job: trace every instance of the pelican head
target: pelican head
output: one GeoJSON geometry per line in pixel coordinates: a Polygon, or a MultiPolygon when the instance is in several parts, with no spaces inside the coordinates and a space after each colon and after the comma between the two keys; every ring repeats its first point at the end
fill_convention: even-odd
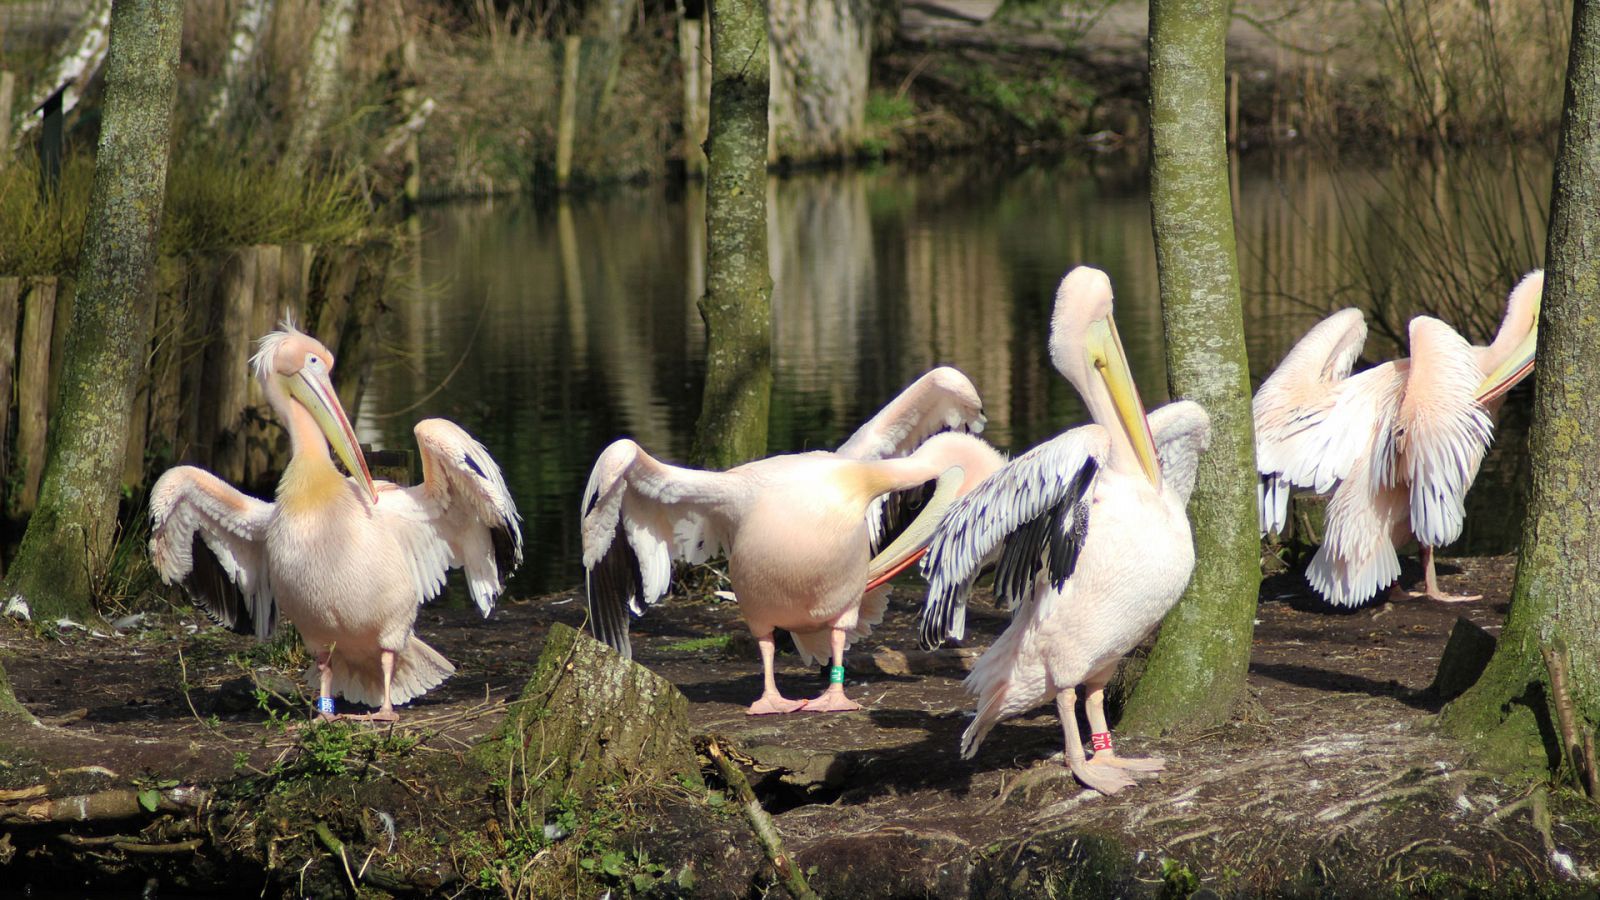
{"type": "Polygon", "coordinates": [[[377,493],[353,428],[332,385],[330,374],[334,364],[334,357],[321,342],[295,328],[292,321],[284,321],[278,330],[261,337],[253,362],[256,374],[270,397],[276,387],[293,402],[297,402],[311,415],[330,446],[351,474],[357,476],[373,500],[377,500],[377,493]]]}
{"type": "Polygon", "coordinates": [[[1543,290],[1544,272],[1536,269],[1524,277],[1510,293],[1505,316],[1498,334],[1486,351],[1492,363],[1491,369],[1480,385],[1477,395],[1478,402],[1486,403],[1503,395],[1523,379],[1533,368],[1537,343],[1537,325],[1543,290]]]}
{"type": "MultiPolygon", "coordinates": [[[[1120,430],[1141,469],[1158,489],[1162,482],[1155,443],[1112,314],[1112,288],[1105,272],[1082,265],[1068,272],[1058,288],[1051,325],[1050,352],[1054,365],[1077,389],[1097,422],[1115,434],[1120,430]]],[[[1118,455],[1113,437],[1113,458],[1118,455]]]]}

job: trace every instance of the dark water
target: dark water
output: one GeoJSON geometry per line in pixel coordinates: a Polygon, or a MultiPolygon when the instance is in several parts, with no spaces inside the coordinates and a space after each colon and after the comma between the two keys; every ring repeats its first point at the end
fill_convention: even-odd
{"type": "MultiPolygon", "coordinates": [[[[775,375],[770,451],[833,447],[907,383],[935,364],[954,364],[973,378],[985,400],[991,441],[1017,452],[1084,419],[1076,394],[1049,366],[1045,346],[1048,310],[1060,275],[1080,261],[1108,270],[1116,292],[1117,318],[1142,394],[1151,406],[1167,398],[1146,176],[1137,167],[1104,158],[1003,169],[981,162],[952,163],[915,174],[893,169],[775,179],[769,197],[775,375]]],[[[688,452],[703,376],[703,330],[695,305],[704,279],[703,198],[698,188],[654,186],[624,189],[560,205],[496,202],[430,208],[413,225],[415,251],[395,274],[384,338],[388,348],[359,417],[362,436],[386,447],[410,447],[412,422],[431,414],[453,418],[485,442],[505,470],[525,520],[530,553],[513,587],[521,595],[561,589],[580,582],[578,503],[592,460],[608,441],[628,435],[667,460],[682,460],[688,452]]],[[[1307,159],[1245,158],[1234,187],[1252,375],[1258,381],[1317,317],[1344,304],[1371,306],[1382,320],[1403,323],[1412,311],[1430,309],[1477,334],[1493,326],[1510,281],[1479,297],[1459,296],[1413,258],[1428,253],[1454,275],[1543,244],[1538,224],[1509,237],[1477,211],[1492,202],[1507,221],[1504,207],[1548,181],[1548,167],[1520,177],[1516,165],[1448,160],[1421,181],[1414,166],[1320,163],[1307,159]],[[1450,236],[1445,250],[1433,249],[1433,231],[1450,236]]],[[[1525,398],[1512,396],[1506,430],[1471,499],[1492,512],[1470,515],[1465,546],[1474,552],[1502,551],[1515,536],[1516,427],[1525,398]]],[[[1376,362],[1395,353],[1376,322],[1365,358],[1376,362]]]]}

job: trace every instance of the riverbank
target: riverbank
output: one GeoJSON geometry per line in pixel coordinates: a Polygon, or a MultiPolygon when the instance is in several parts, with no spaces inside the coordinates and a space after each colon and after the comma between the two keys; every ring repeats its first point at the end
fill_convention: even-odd
{"type": "MultiPolygon", "coordinates": [[[[1494,632],[1504,615],[1514,559],[1451,559],[1443,568],[1445,590],[1483,592],[1485,600],[1451,607],[1410,599],[1335,612],[1309,596],[1297,576],[1272,576],[1263,587],[1247,707],[1225,728],[1184,739],[1121,739],[1125,752],[1166,757],[1164,775],[1110,798],[1083,791],[1046,758],[1060,749],[1060,727],[1050,706],[997,727],[973,762],[954,752],[970,704],[958,680],[1005,622],[979,598],[969,648],[928,654],[914,652],[914,587],[899,591],[886,626],[850,654],[848,690],[865,708],[857,713],[749,719],[742,708],[759,690],[759,668],[732,604],[676,596],[635,625],[635,658],[683,690],[693,733],[718,735],[732,747],[788,847],[822,896],[1187,896],[1203,888],[1225,895],[1575,896],[1594,889],[1600,857],[1600,817],[1575,794],[1471,768],[1466,749],[1432,733],[1434,667],[1458,613],[1494,632]]],[[[551,625],[582,623],[582,596],[565,592],[505,603],[487,623],[466,609],[424,608],[418,632],[458,665],[458,673],[389,728],[305,726],[302,657],[219,632],[184,608],[153,616],[116,635],[0,624],[0,646],[17,693],[48,727],[7,729],[0,743],[0,816],[62,796],[128,796],[150,805],[96,825],[64,821],[14,828],[1,844],[14,883],[50,886],[214,888],[224,883],[273,894],[340,895],[374,871],[396,889],[454,893],[464,887],[517,895],[616,891],[664,896],[744,896],[772,884],[765,858],[708,762],[709,795],[687,785],[609,784],[594,800],[554,807],[535,835],[519,819],[506,779],[475,770],[473,745],[495,729],[526,680],[551,625]],[[318,825],[346,849],[331,851],[318,825]]],[[[812,692],[817,678],[787,652],[779,658],[779,685],[792,696],[812,692]]]]}

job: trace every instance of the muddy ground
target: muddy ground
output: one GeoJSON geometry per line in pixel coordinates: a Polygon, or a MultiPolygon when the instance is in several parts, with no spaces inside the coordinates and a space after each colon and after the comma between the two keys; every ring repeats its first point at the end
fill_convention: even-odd
{"type": "MultiPolygon", "coordinates": [[[[689,700],[692,729],[722,735],[735,746],[783,838],[822,896],[1182,896],[1205,890],[1227,895],[1593,895],[1600,858],[1600,816],[1570,793],[1471,769],[1464,749],[1431,733],[1436,662],[1458,615],[1495,632],[1504,616],[1514,559],[1450,559],[1442,567],[1445,590],[1483,592],[1483,600],[1451,607],[1409,597],[1342,612],[1317,602],[1293,573],[1264,582],[1250,675],[1251,702],[1229,726],[1180,740],[1118,739],[1122,754],[1164,756],[1167,772],[1111,798],[1082,790],[1045,758],[1062,747],[1053,705],[996,727],[972,762],[955,753],[970,705],[959,683],[963,668],[1005,624],[983,596],[974,601],[967,649],[917,654],[912,584],[900,589],[885,626],[850,653],[848,688],[862,712],[747,718],[742,708],[759,693],[759,666],[732,603],[676,598],[635,624],[635,658],[677,684],[689,700]]],[[[314,791],[300,813],[334,822],[369,870],[401,875],[403,886],[453,895],[474,890],[597,895],[605,888],[685,895],[758,895],[779,890],[741,817],[697,812],[688,790],[658,802],[628,798],[603,844],[589,831],[530,853],[531,866],[560,857],[572,878],[498,885],[463,847],[465,831],[488,830],[487,846],[509,855],[499,783],[443,787],[523,686],[551,623],[582,623],[582,597],[571,593],[504,603],[487,623],[468,609],[424,608],[417,630],[459,666],[456,677],[403,712],[360,778],[323,797],[302,720],[310,701],[294,679],[304,659],[220,632],[182,608],[105,637],[71,627],[48,635],[8,619],[0,627],[0,647],[18,695],[49,727],[9,727],[0,739],[0,801],[44,783],[53,795],[200,786],[237,808],[197,831],[181,823],[190,812],[91,826],[18,827],[0,837],[1,893],[23,886],[128,889],[152,878],[173,888],[249,882],[251,891],[337,894],[366,876],[342,867],[276,804],[296,772],[314,791]],[[323,873],[320,892],[306,886],[307,871],[323,873]],[[429,834],[434,860],[416,847],[429,834]]],[[[820,679],[790,652],[780,656],[779,685],[791,697],[818,692],[820,679]]]]}

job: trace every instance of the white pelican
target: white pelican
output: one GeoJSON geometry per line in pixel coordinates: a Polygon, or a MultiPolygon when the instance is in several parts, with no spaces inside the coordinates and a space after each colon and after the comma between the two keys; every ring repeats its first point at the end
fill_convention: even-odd
{"type": "Polygon", "coordinates": [[[980,430],[984,421],[978,394],[964,374],[942,367],[921,377],[834,452],[822,451],[776,456],[718,472],[675,467],[655,460],[630,439],[618,440],[604,450],[595,464],[584,496],[581,519],[591,626],[596,636],[626,656],[631,655],[627,618],[659,602],[668,590],[672,558],[702,561],[720,551],[727,552],[730,580],[743,617],[759,644],[764,672],[763,695],[748,708],[750,715],[859,709],[843,691],[843,655],[847,646],[883,620],[888,593],[878,586],[924,543],[929,524],[955,494],[969,489],[1004,462],[996,451],[968,432],[980,430]],[[815,700],[790,700],[781,695],[773,678],[774,628],[789,630],[805,662],[831,661],[829,687],[815,700]],[[879,525],[879,496],[918,488],[937,477],[940,483],[934,499],[900,537],[869,562],[870,545],[879,525]]]}
{"type": "Polygon", "coordinates": [[[449,567],[464,567],[473,598],[486,617],[523,552],[519,518],[501,472],[484,447],[451,422],[430,418],[414,426],[425,475],[421,485],[405,489],[370,477],[354,433],[330,380],[334,358],[320,342],[287,324],[262,338],[252,364],[267,398],[292,440],[292,457],[277,486],[275,504],[247,496],[206,471],[190,466],[173,467],[156,482],[151,496],[151,557],[166,583],[181,582],[196,603],[222,625],[264,640],[272,633],[278,613],[294,625],[314,655],[319,714],[332,718],[334,695],[378,708],[371,719],[395,721],[394,708],[438,685],[455,670],[451,663],[413,634],[419,605],[440,593],[449,567]],[[330,456],[330,446],[354,477],[342,476],[330,456]]]}
{"type": "Polygon", "coordinates": [[[1409,323],[1410,358],[1386,362],[1351,376],[1350,370],[1363,345],[1367,330],[1360,310],[1343,309],[1311,328],[1260,387],[1253,401],[1263,534],[1282,531],[1290,494],[1295,487],[1331,494],[1323,543],[1307,568],[1307,580],[1328,602],[1342,606],[1358,606],[1398,579],[1401,566],[1395,549],[1416,536],[1425,570],[1425,596],[1444,602],[1479,599],[1442,593],[1437,586],[1433,549],[1456,540],[1462,530],[1465,498],[1492,438],[1493,420],[1506,392],[1528,374],[1533,366],[1544,274],[1536,269],[1511,291],[1502,325],[1490,346],[1473,347],[1445,323],[1423,315],[1409,323]]]}
{"type": "Polygon", "coordinates": [[[1112,288],[1105,272],[1078,266],[1062,280],[1056,296],[1049,343],[1052,362],[1080,393],[1095,423],[1074,428],[1016,458],[951,508],[937,528],[922,565],[931,585],[923,619],[923,638],[931,647],[946,637],[964,637],[966,600],[972,583],[988,560],[999,559],[993,588],[999,604],[1016,608],[1012,622],[977,663],[964,685],[979,698],[976,717],[963,734],[961,754],[969,759],[996,722],[1055,698],[1065,738],[1066,760],[1072,774],[1089,787],[1110,795],[1134,782],[1128,773],[1160,771],[1163,760],[1116,757],[1103,710],[1103,691],[1121,657],[1149,633],[1181,595],[1195,563],[1191,532],[1185,509],[1210,432],[1209,416],[1197,403],[1185,401],[1168,404],[1146,418],[1112,316],[1112,288]],[[1077,687],[1082,684],[1095,755],[1086,762],[1074,708],[1077,687]]]}

